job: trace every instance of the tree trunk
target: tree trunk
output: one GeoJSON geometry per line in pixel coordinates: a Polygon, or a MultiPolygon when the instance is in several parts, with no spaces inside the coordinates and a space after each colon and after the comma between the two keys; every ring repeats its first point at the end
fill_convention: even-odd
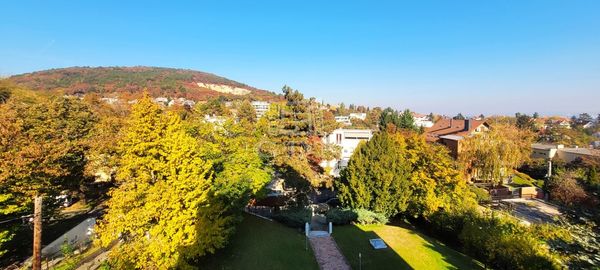
{"type": "Polygon", "coordinates": [[[41,270],[41,251],[42,229],[42,196],[37,195],[34,200],[34,212],[33,221],[34,225],[33,246],[33,253],[32,270],[41,270]]]}

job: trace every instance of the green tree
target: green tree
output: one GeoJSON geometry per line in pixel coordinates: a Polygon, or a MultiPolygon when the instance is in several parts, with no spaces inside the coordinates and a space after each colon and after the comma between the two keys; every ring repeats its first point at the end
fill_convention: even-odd
{"type": "Polygon", "coordinates": [[[379,124],[380,130],[386,130],[389,125],[399,128],[401,125],[400,117],[398,114],[398,112],[389,107],[382,111],[380,115],[379,124]]]}
{"type": "Polygon", "coordinates": [[[405,109],[402,114],[399,115],[399,119],[398,128],[410,130],[416,130],[415,122],[411,112],[409,111],[411,110],[405,109]]]}
{"type": "Polygon", "coordinates": [[[411,194],[410,181],[410,165],[407,159],[405,149],[406,143],[385,132],[381,132],[374,135],[371,140],[360,145],[355,151],[346,169],[342,170],[340,181],[335,183],[338,190],[338,197],[343,205],[355,209],[363,208],[383,214],[387,217],[404,212],[408,205],[411,194]]]}
{"type": "Polygon", "coordinates": [[[461,114],[463,113],[458,113],[457,115],[453,117],[453,119],[458,120],[464,120],[467,118],[461,114]]]}
{"type": "Polygon", "coordinates": [[[526,114],[516,113],[515,115],[516,121],[516,125],[519,129],[528,130],[534,131],[536,129],[535,125],[534,118],[533,118],[526,114]]]}

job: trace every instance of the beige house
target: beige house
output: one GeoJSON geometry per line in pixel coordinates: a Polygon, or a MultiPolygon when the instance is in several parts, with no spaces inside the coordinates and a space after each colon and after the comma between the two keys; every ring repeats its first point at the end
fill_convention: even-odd
{"type": "Polygon", "coordinates": [[[571,162],[579,158],[590,157],[600,157],[600,150],[595,149],[574,147],[572,148],[568,148],[560,144],[556,145],[546,144],[533,144],[531,158],[539,158],[547,160],[552,160],[559,159],[567,163],[571,162]]]}

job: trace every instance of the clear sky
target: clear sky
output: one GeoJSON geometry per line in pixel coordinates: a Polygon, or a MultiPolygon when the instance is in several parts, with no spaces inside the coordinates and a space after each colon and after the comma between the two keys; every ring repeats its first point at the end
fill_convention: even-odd
{"type": "Polygon", "coordinates": [[[466,114],[512,114],[516,112],[569,115],[580,112],[600,113],[600,1],[555,0],[393,1],[190,1],[23,1],[2,1],[0,23],[0,75],[4,76],[51,68],[75,66],[124,66],[141,65],[186,68],[213,73],[260,88],[279,92],[284,83],[330,103],[340,102],[409,109],[424,113],[435,112],[453,115],[459,112],[466,114]]]}

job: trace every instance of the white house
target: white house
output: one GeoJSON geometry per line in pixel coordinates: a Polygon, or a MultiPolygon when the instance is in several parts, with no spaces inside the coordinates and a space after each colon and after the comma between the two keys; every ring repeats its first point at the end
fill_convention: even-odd
{"type": "Polygon", "coordinates": [[[224,124],[226,120],[226,118],[224,117],[213,115],[205,115],[204,118],[204,122],[209,123],[215,124],[219,126],[224,124]]]}
{"type": "Polygon", "coordinates": [[[334,117],[336,122],[341,123],[346,126],[348,126],[352,125],[351,120],[349,116],[336,116],[334,117]]]}
{"type": "Polygon", "coordinates": [[[106,97],[102,97],[100,100],[108,104],[115,104],[119,102],[119,99],[117,98],[106,97]]]}
{"type": "Polygon", "coordinates": [[[251,104],[254,108],[256,113],[257,118],[261,118],[269,109],[270,108],[270,104],[269,102],[261,101],[252,101],[251,104]]]}
{"type": "Polygon", "coordinates": [[[326,144],[333,144],[341,147],[341,155],[339,160],[337,159],[321,162],[321,167],[331,169],[330,174],[337,177],[340,171],[347,166],[348,162],[354,151],[360,142],[369,140],[372,138],[373,134],[372,130],[366,129],[337,129],[328,135],[322,138],[322,141],[326,144]]]}
{"type": "Polygon", "coordinates": [[[596,126],[596,123],[592,121],[591,121],[589,122],[588,122],[582,126],[585,130],[586,129],[592,128],[596,126]]]}
{"type": "Polygon", "coordinates": [[[165,97],[158,97],[154,99],[154,102],[166,106],[169,104],[169,99],[165,97]]]}
{"type": "Polygon", "coordinates": [[[365,113],[350,113],[349,116],[350,119],[355,119],[366,120],[367,114],[365,113]]]}
{"type": "Polygon", "coordinates": [[[413,116],[415,126],[420,127],[429,128],[433,126],[434,124],[433,122],[428,115],[425,115],[413,112],[412,114],[413,116]]]}

